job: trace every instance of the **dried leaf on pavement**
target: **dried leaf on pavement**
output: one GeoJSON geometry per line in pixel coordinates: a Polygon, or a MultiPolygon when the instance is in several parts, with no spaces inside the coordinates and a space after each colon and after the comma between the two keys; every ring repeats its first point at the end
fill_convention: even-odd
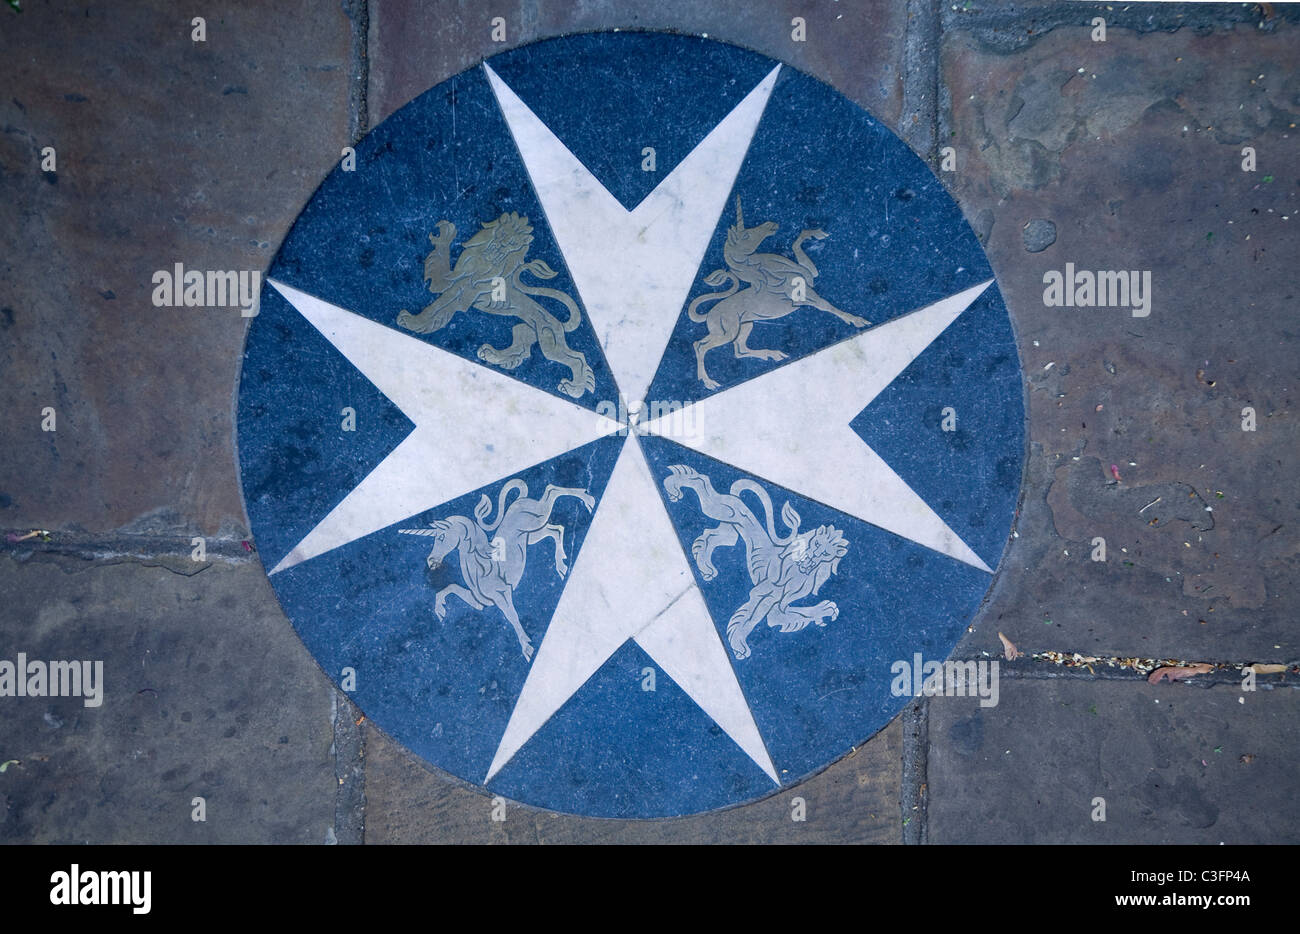
{"type": "Polygon", "coordinates": [[[1022,653],[1017,648],[1003,633],[999,632],[998,636],[1002,643],[1004,648],[1004,658],[1009,661],[1018,658],[1022,653]]]}
{"type": "Polygon", "coordinates": [[[1171,682],[1191,677],[1198,674],[1207,673],[1213,669],[1212,665],[1205,663],[1196,663],[1187,666],[1167,667],[1162,667],[1153,671],[1148,678],[1149,683],[1155,684],[1167,677],[1171,682]]]}

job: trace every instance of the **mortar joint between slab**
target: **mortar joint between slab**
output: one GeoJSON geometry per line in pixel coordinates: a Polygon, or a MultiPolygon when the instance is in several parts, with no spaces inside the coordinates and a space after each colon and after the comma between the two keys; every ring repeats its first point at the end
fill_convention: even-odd
{"type": "Polygon", "coordinates": [[[172,559],[191,561],[195,546],[195,538],[202,538],[205,553],[203,561],[194,562],[195,568],[202,568],[218,562],[233,565],[248,563],[255,557],[255,548],[248,538],[236,536],[203,536],[195,534],[150,534],[132,533],[90,534],[74,532],[48,532],[49,539],[15,540],[26,534],[21,530],[0,530],[0,554],[21,561],[51,557],[71,558],[101,563],[142,562],[147,563],[172,559]]]}
{"type": "Polygon", "coordinates": [[[900,814],[902,841],[905,845],[923,845],[927,842],[928,760],[928,699],[918,698],[906,707],[903,716],[903,756],[900,786],[900,814]]]}
{"type": "Polygon", "coordinates": [[[981,657],[953,658],[948,661],[960,665],[993,661],[999,663],[999,675],[1021,680],[1040,680],[1063,679],[1098,681],[1107,680],[1145,682],[1156,669],[1183,668],[1195,664],[1209,664],[1212,669],[1177,680],[1207,686],[1222,684],[1238,685],[1246,669],[1252,666],[1282,664],[1287,670],[1258,674],[1269,684],[1285,685],[1287,675],[1293,676],[1300,667],[1300,659],[1262,656],[1243,661],[1195,659],[1165,655],[1151,658],[1139,657],[1088,657],[1065,663],[1035,654],[1026,656],[1024,661],[1017,664],[985,654],[981,657]]]}
{"type": "Polygon", "coordinates": [[[369,6],[368,0],[343,0],[344,9],[350,23],[349,97],[348,102],[349,121],[348,132],[351,144],[355,146],[368,132],[368,100],[369,68],[368,49],[370,25],[369,6]]]}
{"type": "Polygon", "coordinates": [[[908,0],[904,51],[903,101],[900,133],[909,146],[930,165],[933,161],[938,131],[939,70],[940,32],[942,25],[938,0],[908,0]]]}
{"type": "Polygon", "coordinates": [[[335,842],[340,845],[359,845],[364,843],[365,821],[365,770],[364,737],[360,724],[363,718],[346,694],[334,689],[332,702],[334,767],[336,782],[333,834],[335,842]]]}

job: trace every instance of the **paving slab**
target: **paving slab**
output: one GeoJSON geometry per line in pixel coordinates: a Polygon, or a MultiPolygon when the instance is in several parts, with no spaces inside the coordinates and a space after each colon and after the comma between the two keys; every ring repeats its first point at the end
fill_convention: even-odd
{"type": "Polygon", "coordinates": [[[369,4],[369,123],[373,127],[418,94],[490,56],[545,37],[598,30],[656,30],[711,37],[758,51],[823,79],[891,126],[898,124],[903,100],[903,58],[908,13],[907,4],[871,0],[846,4],[827,0],[780,0],[757,8],[696,3],[691,0],[639,0],[617,3],[541,4],[524,0],[510,0],[488,9],[470,0],[431,4],[410,0],[377,0],[369,4]],[[792,22],[796,16],[804,20],[804,41],[794,40],[792,22]],[[504,41],[493,41],[493,18],[504,20],[504,41]]]}
{"type": "Polygon", "coordinates": [[[813,778],[752,804],[688,818],[646,821],[594,820],[523,806],[511,801],[491,798],[446,774],[428,768],[380,730],[366,724],[366,844],[460,843],[465,844],[531,843],[694,844],[765,844],[813,843],[836,844],[901,844],[899,792],[903,740],[900,718],[854,752],[813,778]]]}
{"type": "Polygon", "coordinates": [[[346,146],[350,28],[338,3],[221,4],[206,13],[206,41],[193,42],[192,12],[166,2],[24,5],[21,14],[6,8],[0,42],[8,80],[0,111],[0,246],[0,370],[5,372],[0,460],[0,525],[91,531],[185,529],[236,534],[245,526],[233,463],[231,401],[247,322],[236,307],[154,307],[152,275],[162,269],[263,271],[303,202],[346,146]],[[55,171],[41,171],[44,147],[55,149],[55,171]],[[42,431],[44,408],[55,410],[54,432],[42,431]]]}
{"type": "MultiPolygon", "coordinates": [[[[927,721],[905,713],[843,760],[753,803],[687,818],[643,821],[572,817],[503,799],[428,765],[382,729],[399,701],[440,741],[451,720],[420,720],[446,692],[479,693],[503,724],[527,667],[505,623],[461,606],[443,626],[429,585],[457,580],[448,565],[426,567],[432,511],[402,552],[392,541],[370,557],[340,547],[336,574],[271,580],[329,616],[334,630],[300,624],[310,652],[285,619],[262,567],[244,551],[251,507],[309,489],[316,474],[361,480],[410,426],[396,406],[312,333],[289,346],[285,300],[253,326],[278,327],[280,363],[337,376],[355,398],[304,397],[294,380],[264,405],[304,416],[269,433],[288,444],[239,490],[232,399],[249,322],[234,308],[154,308],[152,272],[170,268],[264,271],[343,146],[429,88],[497,53],[519,50],[501,72],[548,121],[572,102],[527,75],[532,41],[578,31],[658,29],[733,42],[825,80],[897,132],[935,169],[951,144],[957,167],[938,173],[983,243],[1005,300],[1024,372],[1026,462],[1015,532],[984,606],[955,652],[966,658],[1001,654],[1000,630],[1025,651],[1294,663],[1300,483],[1290,468],[1300,441],[1291,407],[1299,336],[1291,325],[1300,202],[1300,8],[1264,5],[782,1],[723,8],[680,0],[502,5],[347,0],[342,4],[226,4],[206,15],[206,42],[191,41],[193,12],[155,3],[4,10],[0,49],[12,72],[0,114],[0,372],[5,372],[0,527],[54,529],[53,544],[0,546],[0,689],[6,658],[102,659],[107,699],[0,697],[0,842],[75,842],[1212,843],[1300,842],[1294,794],[1299,696],[1286,675],[1245,694],[1223,676],[1155,686],[1105,668],[1094,678],[1027,660],[1005,665],[997,707],[969,698],[932,698],[927,721]],[[1124,307],[1047,307],[1044,274],[1068,269],[1150,271],[1149,315],[1124,307]],[[363,716],[328,683],[360,655],[363,716]],[[361,398],[355,445],[339,445],[338,407],[361,398]],[[214,564],[200,571],[183,557],[194,533],[210,534],[214,564]],[[486,662],[429,672],[429,644],[486,662]],[[363,581],[417,596],[394,618],[363,581]],[[1093,15],[1107,17],[1106,42],[1092,41],[1093,15]],[[58,170],[40,170],[44,146],[57,148],[58,170]],[[44,406],[56,408],[57,432],[41,431],[44,406]],[[194,795],[206,798],[206,822],[191,821],[194,795]]],[[[591,724],[644,753],[643,708],[664,698],[701,717],[663,676],[659,696],[635,688],[654,666],[629,644],[594,687],[605,708],[570,704],[546,739],[567,752],[549,762],[523,751],[516,765],[559,786],[589,777],[591,724]]],[[[405,275],[418,302],[424,237],[442,215],[428,202],[391,230],[372,225],[289,256],[290,270],[367,268],[395,246],[387,287],[362,276],[354,297],[388,325],[398,305],[384,296],[405,275]]],[[[751,225],[795,192],[777,240],[821,223],[818,185],[761,187],[751,180],[742,192],[751,225]]],[[[340,498],[300,498],[256,543],[271,562],[283,557],[340,498]]],[[[904,429],[913,413],[888,400],[869,442],[909,467],[937,460],[904,429]]],[[[772,662],[753,691],[754,658],[741,670],[752,698],[769,690],[765,727],[788,713],[787,670],[772,662]]],[[[875,679],[860,666],[831,666],[812,697],[844,701],[875,679]]],[[[845,241],[837,227],[812,247],[832,299],[841,295],[826,249],[845,241]]],[[[910,186],[871,203],[899,217],[930,200],[910,186]]],[[[950,490],[968,490],[990,471],[959,460],[944,465],[950,490]]],[[[523,180],[487,199],[503,213],[531,198],[523,180]]],[[[724,622],[744,593],[711,586],[712,612],[724,622]]],[[[564,267],[532,201],[538,255],[564,267]]],[[[579,121],[560,135],[577,147],[603,137],[579,121]]],[[[269,384],[277,362],[264,346],[253,376],[269,384]]],[[[900,289],[893,272],[866,279],[874,295],[900,289]]],[[[980,362],[949,345],[938,370],[980,362]]],[[[589,479],[612,464],[604,454],[579,462],[589,479]]],[[[997,539],[980,515],[960,532],[997,539]]],[[[575,499],[562,524],[586,535],[575,499]]],[[[750,362],[717,361],[724,381],[750,362]]],[[[918,623],[927,647],[953,645],[918,623]]],[[[925,490],[952,513],[943,485],[925,490]]],[[[372,191],[356,217],[390,196],[372,191]]],[[[389,159],[373,142],[360,161],[389,159]]],[[[455,508],[476,515],[473,489],[455,508]]],[[[457,244],[479,228],[465,215],[457,244]]],[[[792,120],[790,133],[829,133],[792,120]]],[[[806,520],[822,507],[794,500],[806,520]]],[[[793,732],[815,737],[799,712],[793,732]]],[[[722,484],[723,464],[700,461],[722,484]]]]}
{"type": "Polygon", "coordinates": [[[1296,23],[1282,20],[1266,32],[1246,23],[1151,31],[1112,22],[1105,42],[1093,42],[1086,18],[1037,22],[1029,10],[1021,24],[1035,33],[1014,43],[992,42],[986,21],[969,27],[956,14],[945,21],[943,71],[949,104],[941,114],[944,139],[956,149],[957,171],[942,174],[984,240],[1016,324],[1028,390],[1031,455],[1020,529],[982,624],[962,649],[995,651],[999,628],[1023,649],[1241,660],[1285,659],[1294,656],[1294,619],[1300,598],[1293,574],[1300,543],[1300,483],[1289,466],[1300,436],[1292,406],[1298,334],[1283,322],[1296,288],[1292,258],[1300,252],[1296,23]],[[1152,296],[1146,317],[1122,307],[1047,307],[1044,274],[1076,270],[1137,270],[1151,273],[1152,296]],[[1041,220],[1054,225],[1055,241],[1026,247],[1027,226],[1041,220]],[[1242,172],[1244,146],[1254,147],[1259,170],[1242,172]],[[1106,563],[1092,561],[1098,537],[1105,542],[1106,563]],[[1242,430],[1250,409],[1256,430],[1242,430]]]}
{"type": "Polygon", "coordinates": [[[87,707],[85,696],[0,696],[0,763],[14,759],[0,776],[0,841],[8,843],[324,843],[334,822],[337,781],[333,753],[332,688],[285,621],[256,563],[195,565],[174,570],[131,562],[105,563],[11,552],[0,559],[0,592],[4,608],[0,625],[0,686],[4,663],[16,663],[20,652],[31,662],[86,660],[102,665],[101,704],[87,707]],[[205,820],[195,821],[196,797],[204,798],[205,820]]]}
{"type": "Polygon", "coordinates": [[[1250,693],[1228,683],[1206,688],[1189,683],[1003,678],[996,707],[982,708],[965,698],[932,698],[929,707],[929,843],[1140,844],[1279,844],[1300,842],[1300,807],[1294,794],[1294,777],[1300,762],[1300,693],[1291,684],[1250,693]],[[1096,798],[1104,798],[1104,822],[1093,817],[1102,813],[1096,798]]]}

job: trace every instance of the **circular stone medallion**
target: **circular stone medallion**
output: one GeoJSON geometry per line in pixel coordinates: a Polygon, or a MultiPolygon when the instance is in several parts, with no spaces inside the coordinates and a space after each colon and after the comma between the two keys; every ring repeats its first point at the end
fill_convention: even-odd
{"type": "Polygon", "coordinates": [[[762,55],[703,38],[613,32],[552,39],[503,53],[415,98],[367,136],[310,199],[276,256],[247,340],[237,408],[241,481],[253,532],[281,605],[315,658],[372,722],[427,762],[504,798],[589,816],[644,818],[690,814],[753,800],[800,782],[882,729],[950,653],[984,597],[1012,527],[1023,462],[1022,378],[1011,325],[988,261],[954,201],[921,160],[887,128],[828,86],[762,55]]]}

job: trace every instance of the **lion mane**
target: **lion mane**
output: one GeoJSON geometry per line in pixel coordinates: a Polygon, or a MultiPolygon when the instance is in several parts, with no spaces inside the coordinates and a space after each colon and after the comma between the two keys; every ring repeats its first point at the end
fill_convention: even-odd
{"type": "Polygon", "coordinates": [[[483,223],[480,230],[465,241],[453,267],[450,252],[458,228],[448,220],[438,221],[437,232],[428,234],[432,249],[424,260],[424,281],[436,298],[417,315],[403,309],[396,318],[398,326],[420,334],[434,333],[448,324],[455,314],[473,309],[500,316],[518,317],[523,325],[512,330],[512,343],[502,348],[485,343],[477,350],[480,360],[510,371],[521,366],[539,344],[546,359],[569,369],[571,377],[561,380],[558,389],[575,398],[595,389],[594,374],[582,353],[569,347],[565,335],[580,326],[581,312],[577,302],[563,291],[523,282],[525,272],[540,279],[552,279],[558,274],[544,260],[526,260],[534,232],[526,217],[507,211],[494,220],[483,223]],[[562,322],[534,298],[556,301],[566,308],[568,317],[562,322]]]}

